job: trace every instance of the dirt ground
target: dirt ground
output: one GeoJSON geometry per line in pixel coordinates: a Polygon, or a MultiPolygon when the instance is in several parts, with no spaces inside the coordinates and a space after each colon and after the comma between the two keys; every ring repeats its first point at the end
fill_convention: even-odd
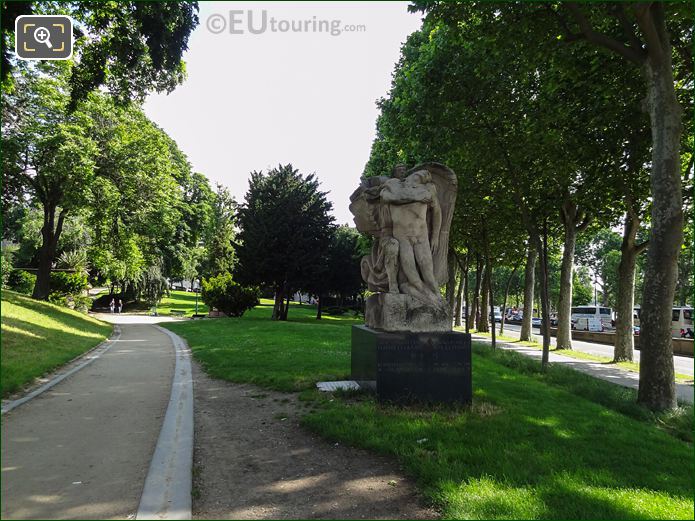
{"type": "Polygon", "coordinates": [[[438,517],[436,511],[424,505],[412,482],[403,475],[394,461],[360,450],[329,442],[300,427],[299,422],[304,406],[295,395],[263,390],[251,385],[230,383],[209,378],[195,362],[193,369],[195,397],[195,434],[193,484],[193,518],[199,519],[433,519],[438,517]]]}

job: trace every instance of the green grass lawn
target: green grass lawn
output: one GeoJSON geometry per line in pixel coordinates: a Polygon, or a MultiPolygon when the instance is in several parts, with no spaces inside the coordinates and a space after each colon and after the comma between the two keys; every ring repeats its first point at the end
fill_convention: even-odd
{"type": "MultiPolygon", "coordinates": [[[[163,315],[170,315],[172,310],[178,310],[186,312],[184,316],[192,316],[195,312],[196,294],[192,292],[178,291],[171,291],[169,297],[165,297],[157,307],[158,314],[163,315]]],[[[198,294],[198,314],[207,314],[209,310],[198,294]]]]}
{"type": "Polygon", "coordinates": [[[113,327],[79,312],[35,300],[8,290],[2,290],[1,324],[2,334],[0,368],[0,387],[3,397],[19,389],[24,385],[65,363],[95,346],[109,336],[113,327]]]}
{"type": "Polygon", "coordinates": [[[281,391],[296,391],[313,387],[317,380],[334,380],[348,378],[350,371],[350,324],[357,324],[358,320],[324,315],[321,321],[315,320],[316,310],[314,306],[291,304],[288,322],[271,321],[272,301],[262,300],[260,306],[246,312],[241,319],[228,318],[165,324],[173,331],[185,337],[194,355],[212,376],[242,382],[250,382],[281,391]]]}
{"type": "Polygon", "coordinates": [[[222,319],[165,325],[186,338],[195,356],[213,376],[285,391],[305,389],[302,394],[313,410],[303,417],[304,425],[328,438],[396,457],[415,478],[428,499],[441,509],[444,518],[609,519],[657,518],[666,519],[693,519],[693,470],[692,445],[678,438],[685,431],[692,432],[692,407],[659,418],[634,404],[635,392],[555,365],[546,374],[539,373],[539,364],[516,353],[494,351],[480,343],[473,348],[474,405],[469,408],[435,407],[401,407],[378,404],[370,395],[362,393],[326,395],[311,389],[316,381],[346,378],[350,370],[350,325],[359,321],[341,317],[316,322],[313,308],[292,306],[289,322],[270,322],[271,307],[263,304],[240,319],[222,319]]]}

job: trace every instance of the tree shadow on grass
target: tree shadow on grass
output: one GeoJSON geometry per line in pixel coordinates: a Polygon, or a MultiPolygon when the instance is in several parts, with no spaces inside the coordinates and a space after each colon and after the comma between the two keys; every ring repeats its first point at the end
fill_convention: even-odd
{"type": "Polygon", "coordinates": [[[649,425],[639,422],[561,389],[513,371],[488,360],[476,359],[474,374],[476,400],[493,403],[495,414],[481,414],[473,408],[465,413],[447,413],[441,410],[421,411],[378,405],[372,400],[349,404],[336,400],[305,418],[307,426],[329,437],[397,456],[444,509],[445,518],[549,518],[554,519],[692,517],[692,447],[671,437],[649,425]]]}

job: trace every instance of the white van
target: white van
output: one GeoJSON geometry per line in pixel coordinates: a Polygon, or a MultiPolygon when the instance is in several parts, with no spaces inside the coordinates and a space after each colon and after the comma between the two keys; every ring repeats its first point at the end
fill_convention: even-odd
{"type": "Polygon", "coordinates": [[[676,338],[694,338],[693,327],[693,309],[684,307],[674,307],[672,310],[672,336],[676,338]]]}
{"type": "Polygon", "coordinates": [[[572,328],[578,330],[588,330],[590,323],[596,324],[600,322],[602,330],[612,329],[612,309],[609,307],[605,307],[589,305],[585,306],[571,307],[571,318],[572,328]]]}

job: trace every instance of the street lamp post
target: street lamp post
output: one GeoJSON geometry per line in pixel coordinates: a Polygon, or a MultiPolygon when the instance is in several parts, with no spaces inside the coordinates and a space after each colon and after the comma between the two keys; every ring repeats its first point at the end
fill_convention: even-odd
{"type": "Polygon", "coordinates": [[[195,288],[193,288],[195,293],[196,298],[195,303],[195,314],[197,317],[198,313],[198,290],[197,292],[195,288]]]}

